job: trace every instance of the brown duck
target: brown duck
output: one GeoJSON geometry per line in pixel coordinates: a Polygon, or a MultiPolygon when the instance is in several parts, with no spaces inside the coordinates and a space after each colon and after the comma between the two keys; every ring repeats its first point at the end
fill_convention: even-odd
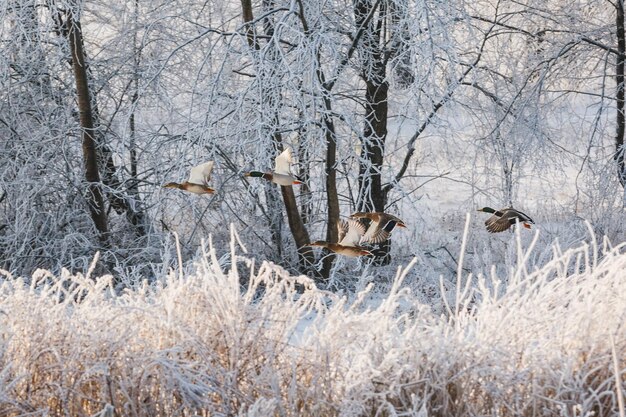
{"type": "Polygon", "coordinates": [[[361,240],[361,242],[376,244],[380,243],[390,238],[392,231],[397,227],[407,228],[406,227],[405,223],[397,217],[383,212],[358,212],[351,215],[351,218],[366,218],[371,220],[370,225],[361,240]]]}
{"type": "Polygon", "coordinates": [[[364,224],[357,220],[353,219],[349,219],[348,221],[337,220],[337,225],[339,237],[339,243],[333,243],[322,241],[315,241],[307,246],[313,246],[324,247],[331,251],[344,256],[351,257],[355,257],[372,255],[373,254],[364,248],[359,246],[360,241],[365,232],[365,228],[364,224]]]}
{"type": "Polygon", "coordinates": [[[493,214],[485,222],[487,230],[491,233],[496,233],[504,231],[510,228],[510,227],[518,222],[524,227],[529,229],[531,228],[530,224],[534,224],[534,221],[527,215],[511,207],[505,208],[498,210],[488,207],[483,207],[483,208],[477,210],[479,211],[493,214]]]}

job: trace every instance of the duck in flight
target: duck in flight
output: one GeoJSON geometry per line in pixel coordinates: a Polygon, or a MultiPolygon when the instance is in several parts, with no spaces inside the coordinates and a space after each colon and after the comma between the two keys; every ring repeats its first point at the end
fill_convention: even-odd
{"type": "Polygon", "coordinates": [[[366,231],[364,224],[358,220],[352,219],[346,220],[337,220],[338,235],[339,233],[338,243],[331,243],[323,241],[316,241],[307,245],[327,248],[329,250],[338,254],[349,257],[356,257],[372,255],[372,253],[359,245],[362,238],[366,231]]]}
{"type": "Polygon", "coordinates": [[[214,165],[214,161],[209,161],[192,168],[191,167],[189,179],[181,183],[171,182],[167,183],[162,187],[167,188],[174,188],[184,190],[196,194],[210,194],[215,192],[215,190],[209,187],[208,184],[212,170],[214,165]]]}
{"type": "Polygon", "coordinates": [[[488,207],[483,207],[483,208],[477,210],[479,211],[493,214],[485,222],[487,230],[491,233],[496,233],[504,231],[510,228],[510,227],[518,222],[526,228],[530,229],[531,228],[530,224],[534,224],[534,221],[527,215],[511,207],[505,208],[498,210],[488,207]]]}
{"type": "Polygon", "coordinates": [[[244,174],[243,176],[259,178],[263,178],[279,185],[284,186],[288,186],[296,184],[302,184],[302,182],[296,179],[291,173],[292,156],[291,149],[287,148],[279,155],[275,159],[275,166],[273,171],[269,172],[252,171],[244,174]]]}
{"type": "Polygon", "coordinates": [[[406,227],[405,223],[397,217],[383,212],[358,212],[351,215],[350,218],[357,219],[365,218],[371,220],[370,224],[360,242],[365,242],[373,244],[377,244],[389,239],[393,230],[397,227],[407,228],[406,227]]]}

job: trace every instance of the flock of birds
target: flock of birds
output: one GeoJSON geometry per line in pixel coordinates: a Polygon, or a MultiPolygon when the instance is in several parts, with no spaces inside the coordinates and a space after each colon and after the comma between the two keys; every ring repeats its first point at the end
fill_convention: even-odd
{"type": "MultiPolygon", "coordinates": [[[[393,230],[397,227],[406,228],[405,223],[397,217],[387,213],[379,212],[358,212],[351,215],[348,220],[338,220],[337,225],[339,238],[338,242],[314,241],[307,246],[323,247],[338,254],[349,257],[372,256],[371,252],[361,245],[366,244],[378,244],[390,238],[393,230]],[[364,223],[364,219],[369,220],[369,227],[364,223]]],[[[525,227],[530,229],[534,221],[527,215],[511,207],[495,210],[489,207],[483,207],[477,211],[493,214],[485,221],[486,229],[492,233],[503,232],[518,222],[525,227]]],[[[245,177],[262,178],[282,186],[288,186],[302,184],[291,172],[292,154],[289,148],[276,157],[274,170],[270,172],[251,171],[244,174],[245,177]]],[[[214,165],[213,160],[191,168],[189,179],[181,183],[171,182],[164,185],[165,188],[172,188],[184,190],[196,194],[210,194],[216,191],[208,186],[214,165]]]]}

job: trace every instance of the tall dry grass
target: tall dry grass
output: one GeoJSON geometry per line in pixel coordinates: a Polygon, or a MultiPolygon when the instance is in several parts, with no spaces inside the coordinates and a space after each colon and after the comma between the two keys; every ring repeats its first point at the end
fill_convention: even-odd
{"type": "Polygon", "coordinates": [[[257,266],[231,252],[230,264],[239,266],[225,270],[211,248],[192,272],[172,271],[158,283],[116,293],[111,286],[112,278],[39,272],[27,280],[6,277],[0,286],[0,416],[522,416],[617,416],[625,412],[619,396],[624,394],[626,374],[626,255],[621,247],[590,245],[562,252],[555,246],[553,259],[539,269],[527,264],[528,254],[521,251],[517,268],[505,277],[459,275],[456,293],[446,296],[448,314],[437,316],[401,284],[406,270],[399,270],[392,291],[379,303],[372,302],[367,289],[351,300],[317,289],[308,278],[290,276],[270,262],[257,266]],[[250,282],[242,292],[239,282],[250,282]]]}

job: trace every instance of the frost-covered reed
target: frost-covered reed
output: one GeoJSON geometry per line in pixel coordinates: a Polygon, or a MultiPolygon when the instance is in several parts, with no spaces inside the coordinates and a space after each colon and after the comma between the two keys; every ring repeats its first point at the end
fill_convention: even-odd
{"type": "Polygon", "coordinates": [[[41,270],[28,280],[7,278],[0,284],[0,415],[7,416],[393,416],[622,416],[626,374],[626,257],[622,248],[587,245],[561,253],[556,246],[553,260],[538,270],[520,267],[505,277],[458,277],[460,293],[446,296],[448,314],[437,316],[401,284],[407,269],[399,270],[392,291],[376,304],[366,289],[351,301],[320,290],[306,277],[293,277],[269,262],[258,266],[231,253],[230,265],[239,266],[225,271],[212,248],[189,274],[176,269],[158,283],[119,293],[112,288],[111,278],[64,274],[58,277],[41,270]],[[477,283],[466,291],[465,282],[477,283]],[[239,282],[249,282],[243,291],[239,282]]]}

